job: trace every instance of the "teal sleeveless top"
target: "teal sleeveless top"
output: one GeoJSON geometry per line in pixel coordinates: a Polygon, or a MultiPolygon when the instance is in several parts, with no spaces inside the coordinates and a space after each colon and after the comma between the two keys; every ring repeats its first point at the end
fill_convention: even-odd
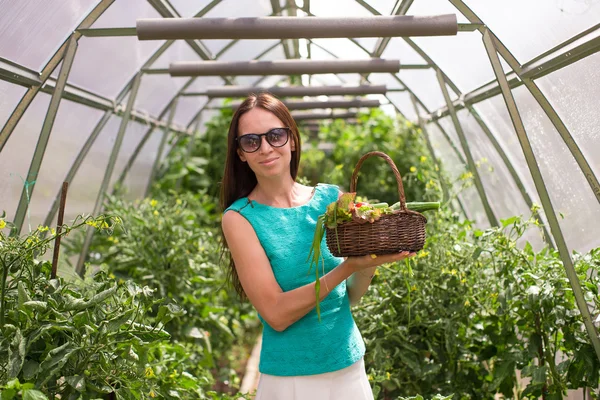
{"type": "MultiPolygon", "coordinates": [[[[311,375],[335,371],[349,366],[362,358],[365,352],[365,345],[351,313],[350,304],[345,281],[331,289],[331,293],[320,302],[321,323],[319,322],[315,308],[302,318],[281,332],[273,330],[260,315],[259,317],[263,325],[263,337],[259,367],[261,373],[279,376],[311,375]]],[[[337,200],[339,192],[337,186],[326,184],[318,184],[310,201],[304,205],[288,208],[279,208],[260,204],[245,197],[237,200],[226,211],[233,210],[238,212],[250,222],[270,262],[275,278],[283,291],[290,291],[315,281],[314,267],[308,274],[310,264],[307,260],[313,239],[318,216],[325,213],[327,205],[337,200]]],[[[325,240],[321,241],[321,253],[324,260],[325,271],[329,272],[342,262],[344,258],[334,257],[328,249],[325,240]]],[[[322,272],[322,264],[320,263],[320,277],[322,272]]]]}

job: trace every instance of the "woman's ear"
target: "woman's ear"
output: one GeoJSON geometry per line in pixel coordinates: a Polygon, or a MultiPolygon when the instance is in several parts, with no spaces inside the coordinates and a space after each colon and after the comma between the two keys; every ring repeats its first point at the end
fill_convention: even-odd
{"type": "Polygon", "coordinates": [[[295,151],[296,150],[295,141],[293,137],[293,135],[290,139],[290,145],[291,151],[295,151]]]}
{"type": "Polygon", "coordinates": [[[239,148],[236,150],[239,157],[242,162],[247,162],[247,160],[245,156],[243,150],[242,152],[239,148]]]}

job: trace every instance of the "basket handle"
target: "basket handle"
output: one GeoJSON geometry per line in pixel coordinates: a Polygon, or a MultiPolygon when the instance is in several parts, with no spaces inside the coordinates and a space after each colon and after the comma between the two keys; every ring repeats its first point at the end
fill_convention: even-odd
{"type": "Polygon", "coordinates": [[[373,151],[365,154],[361,157],[357,163],[353,172],[351,181],[350,186],[350,192],[356,192],[357,181],[358,177],[358,173],[361,166],[365,159],[373,156],[377,156],[382,158],[388,163],[392,170],[394,174],[396,179],[399,198],[400,203],[400,207],[402,211],[407,211],[406,204],[405,195],[401,176],[396,166],[391,158],[386,154],[382,152],[377,151],[373,151]]]}

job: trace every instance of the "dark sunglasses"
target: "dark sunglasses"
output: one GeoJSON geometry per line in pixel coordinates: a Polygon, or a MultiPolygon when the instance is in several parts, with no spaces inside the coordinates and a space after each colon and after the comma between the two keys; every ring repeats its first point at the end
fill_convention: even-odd
{"type": "Polygon", "coordinates": [[[241,150],[247,153],[252,153],[258,151],[262,143],[262,137],[265,137],[270,146],[275,147],[281,147],[288,143],[290,128],[285,127],[283,128],[274,128],[263,134],[247,134],[237,137],[236,140],[241,150]]]}

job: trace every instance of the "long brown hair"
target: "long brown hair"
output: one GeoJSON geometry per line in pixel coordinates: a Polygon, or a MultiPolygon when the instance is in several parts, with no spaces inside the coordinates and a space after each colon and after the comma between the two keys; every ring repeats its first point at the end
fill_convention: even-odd
{"type": "MultiPolygon", "coordinates": [[[[255,107],[259,107],[272,113],[287,127],[291,129],[291,138],[295,144],[295,150],[291,152],[290,170],[291,176],[295,181],[297,176],[301,153],[300,135],[295,122],[288,109],[280,100],[270,93],[266,92],[255,94],[250,94],[238,108],[232,118],[229,129],[227,141],[227,152],[221,190],[220,202],[221,213],[238,199],[248,196],[257,184],[257,179],[255,174],[246,162],[242,162],[237,152],[237,141],[239,121],[241,116],[255,107]]],[[[243,300],[246,296],[238,277],[235,264],[228,249],[226,240],[221,229],[222,247],[221,257],[226,256],[227,264],[227,280],[243,300]]]]}

